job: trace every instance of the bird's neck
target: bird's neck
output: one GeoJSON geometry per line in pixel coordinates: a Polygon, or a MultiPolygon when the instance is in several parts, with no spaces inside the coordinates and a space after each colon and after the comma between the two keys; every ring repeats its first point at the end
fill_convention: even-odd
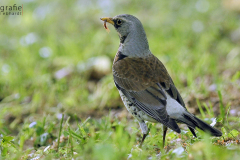
{"type": "Polygon", "coordinates": [[[147,56],[151,53],[149,49],[148,41],[146,37],[145,33],[141,34],[136,33],[132,32],[134,33],[129,33],[128,35],[124,36],[120,36],[120,43],[118,51],[119,51],[126,56],[131,57],[143,57],[147,56]]]}

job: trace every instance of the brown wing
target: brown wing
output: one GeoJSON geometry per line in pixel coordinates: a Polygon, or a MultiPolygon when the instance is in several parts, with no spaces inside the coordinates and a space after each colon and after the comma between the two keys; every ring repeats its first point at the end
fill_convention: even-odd
{"type": "MultiPolygon", "coordinates": [[[[154,55],[149,55],[149,57],[143,58],[129,58],[123,55],[119,52],[115,58],[114,62],[113,69],[114,80],[116,85],[128,98],[130,100],[135,103],[138,107],[144,111],[150,116],[172,129],[179,133],[180,130],[174,120],[171,120],[167,114],[166,109],[166,96],[162,90],[163,89],[173,98],[180,104],[185,108],[186,108],[181,96],[175,86],[172,80],[162,62],[157,59],[154,55]]],[[[190,130],[195,137],[197,137],[193,128],[189,127],[190,130]]]]}
{"type": "Polygon", "coordinates": [[[127,98],[138,106],[142,110],[150,116],[156,120],[160,122],[179,133],[180,130],[175,121],[168,116],[166,109],[166,96],[163,91],[160,82],[164,82],[164,87],[169,88],[172,81],[165,68],[159,60],[155,56],[151,55],[145,58],[133,58],[125,57],[115,62],[113,66],[113,70],[114,80],[116,85],[123,93],[127,98]]]}
{"type": "Polygon", "coordinates": [[[185,105],[180,94],[179,93],[174,84],[166,69],[162,63],[158,58],[151,54],[148,57],[144,58],[131,58],[125,57],[125,58],[115,62],[113,66],[113,73],[114,77],[116,77],[118,84],[127,90],[140,91],[145,89],[158,83],[159,83],[164,90],[173,98],[184,107],[185,107],[185,105]]]}

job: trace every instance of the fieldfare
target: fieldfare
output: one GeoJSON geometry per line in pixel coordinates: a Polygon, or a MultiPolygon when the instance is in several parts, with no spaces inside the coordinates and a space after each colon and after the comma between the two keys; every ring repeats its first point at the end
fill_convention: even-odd
{"type": "Polygon", "coordinates": [[[165,143],[165,138],[168,127],[179,134],[181,132],[177,124],[178,123],[185,123],[196,138],[195,129],[196,127],[204,131],[209,133],[213,136],[221,136],[222,133],[188,112],[183,101],[183,100],[166,69],[161,61],[151,53],[146,35],[143,27],[140,21],[136,17],[126,14],[122,15],[118,15],[112,18],[101,18],[104,23],[105,28],[107,29],[106,22],[107,22],[113,25],[118,33],[120,40],[120,44],[112,66],[114,81],[123,102],[127,109],[138,121],[143,135],[140,147],[141,147],[148,132],[148,128],[144,121],[163,124],[163,146],[165,143]]]}

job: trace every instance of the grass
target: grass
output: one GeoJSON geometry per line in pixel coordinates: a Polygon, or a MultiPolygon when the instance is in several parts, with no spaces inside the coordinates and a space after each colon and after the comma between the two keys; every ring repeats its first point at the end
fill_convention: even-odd
{"type": "MultiPolygon", "coordinates": [[[[216,1],[197,1],[183,0],[175,2],[167,1],[123,1],[119,2],[105,1],[63,1],[57,0],[53,1],[23,1],[24,16],[6,16],[0,15],[0,113],[0,159],[133,159],[240,159],[239,134],[240,79],[239,62],[240,57],[239,40],[233,37],[240,25],[239,12],[233,10],[216,1]],[[137,122],[126,111],[112,80],[111,65],[119,44],[119,39],[113,27],[109,25],[111,32],[107,34],[99,17],[111,16],[124,13],[133,14],[138,17],[143,24],[148,38],[151,51],[164,63],[183,98],[189,111],[210,124],[213,118],[216,118],[216,127],[223,131],[223,136],[218,138],[212,137],[200,131],[197,132],[198,138],[194,138],[185,126],[181,124],[182,134],[177,134],[170,130],[168,131],[166,148],[162,148],[162,125],[147,123],[151,129],[142,148],[138,147],[142,135],[137,122]],[[101,64],[97,63],[99,59],[104,60],[105,69],[101,69],[101,64]]],[[[11,0],[0,5],[11,5],[21,3],[11,0]]]]}

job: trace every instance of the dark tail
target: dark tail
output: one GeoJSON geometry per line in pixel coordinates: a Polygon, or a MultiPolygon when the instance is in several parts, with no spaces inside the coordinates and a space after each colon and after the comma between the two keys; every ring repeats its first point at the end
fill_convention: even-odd
{"type": "Polygon", "coordinates": [[[204,131],[209,133],[213,136],[219,137],[223,135],[222,134],[219,130],[212,127],[198,118],[194,116],[195,119],[199,125],[197,127],[204,131]]]}
{"type": "Polygon", "coordinates": [[[206,132],[207,132],[213,136],[219,137],[223,135],[222,134],[219,130],[212,127],[208,124],[204,122],[198,118],[193,115],[188,115],[184,114],[183,116],[184,120],[182,119],[181,121],[187,124],[189,127],[190,129],[190,127],[193,128],[197,127],[202,130],[206,132]]]}
{"type": "Polygon", "coordinates": [[[169,118],[169,121],[166,126],[178,133],[181,133],[181,131],[179,127],[174,119],[169,118]]]}

